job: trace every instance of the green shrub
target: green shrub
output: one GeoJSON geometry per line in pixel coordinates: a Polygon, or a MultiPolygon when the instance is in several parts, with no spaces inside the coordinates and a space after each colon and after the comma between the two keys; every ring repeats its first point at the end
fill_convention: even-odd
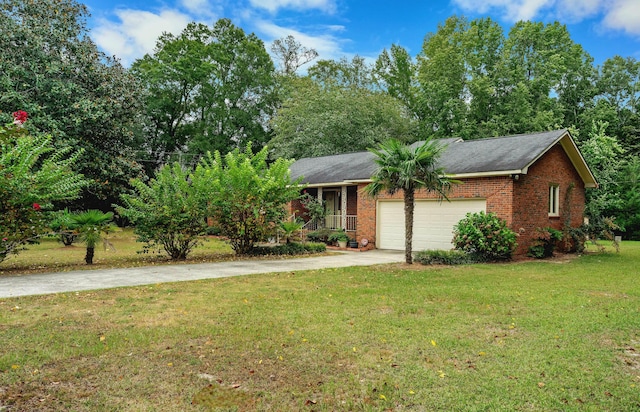
{"type": "Polygon", "coordinates": [[[311,232],[310,231],[307,235],[307,240],[311,241],[312,242],[321,242],[325,243],[325,244],[329,242],[328,237],[332,234],[332,230],[324,228],[311,232]]]}
{"type": "Polygon", "coordinates": [[[503,260],[507,260],[511,258],[517,245],[516,240],[517,234],[506,226],[506,222],[493,213],[487,214],[483,212],[477,213],[468,213],[454,228],[454,232],[453,243],[456,249],[461,250],[470,254],[477,255],[481,258],[488,261],[503,260]]]}
{"type": "Polygon", "coordinates": [[[328,240],[330,242],[338,242],[342,241],[347,242],[350,240],[349,236],[343,231],[345,230],[338,230],[340,231],[335,231],[329,235],[328,240]]]}
{"type": "Polygon", "coordinates": [[[553,254],[559,241],[563,239],[563,232],[549,227],[545,228],[538,228],[537,230],[541,235],[535,240],[535,244],[529,247],[528,252],[528,256],[540,259],[553,256],[553,254]]]}
{"type": "Polygon", "coordinates": [[[196,190],[196,194],[203,199],[208,208],[206,216],[211,217],[228,241],[235,253],[239,255],[250,253],[255,244],[273,235],[274,228],[287,217],[285,205],[300,196],[299,187],[300,179],[292,182],[289,167],[292,162],[281,158],[273,162],[267,162],[268,152],[266,147],[254,154],[249,143],[243,152],[237,149],[224,155],[217,151],[213,154],[209,153],[203,157],[189,178],[196,190]]]}
{"type": "Polygon", "coordinates": [[[312,242],[308,242],[303,244],[305,250],[309,253],[322,253],[327,251],[327,245],[321,242],[320,243],[312,242]]]}
{"type": "Polygon", "coordinates": [[[427,250],[416,253],[414,260],[424,265],[434,265],[438,264],[445,265],[457,265],[474,263],[478,261],[474,255],[458,250],[427,250]]]}
{"type": "Polygon", "coordinates": [[[205,234],[208,236],[219,236],[221,233],[221,231],[219,227],[214,225],[212,226],[207,226],[205,230],[205,234]]]}
{"type": "Polygon", "coordinates": [[[137,236],[137,241],[145,243],[143,252],[161,248],[174,260],[185,260],[190,252],[201,243],[201,237],[208,230],[206,208],[206,200],[202,198],[193,183],[187,170],[183,169],[178,163],[161,167],[154,179],[148,182],[138,179],[132,181],[134,193],[121,195],[123,206],[115,206],[119,214],[130,221],[135,226],[134,230],[137,236]]]}
{"type": "Polygon", "coordinates": [[[10,255],[19,253],[28,244],[34,243],[48,232],[48,217],[45,211],[52,209],[55,202],[77,199],[81,192],[89,183],[83,176],[75,172],[74,167],[83,151],[76,151],[71,147],[58,147],[54,145],[51,136],[30,133],[23,125],[27,117],[27,113],[23,111],[14,112],[14,124],[0,125],[0,263],[10,255]]]}
{"type": "Polygon", "coordinates": [[[306,211],[305,215],[308,215],[309,219],[316,222],[319,226],[323,226],[325,217],[327,212],[326,211],[325,202],[317,197],[312,196],[305,191],[303,195],[300,200],[306,211]]]}
{"type": "Polygon", "coordinates": [[[60,242],[65,246],[70,246],[77,240],[78,234],[75,230],[76,228],[72,218],[72,213],[66,207],[64,210],[58,211],[52,213],[53,219],[49,223],[49,228],[57,235],[60,242]]]}
{"type": "Polygon", "coordinates": [[[305,243],[305,244],[293,242],[272,246],[257,246],[252,249],[249,254],[256,256],[267,256],[272,255],[276,256],[287,255],[299,255],[313,253],[321,253],[326,251],[326,245],[323,243],[305,243]]]}
{"type": "Polygon", "coordinates": [[[611,241],[614,248],[619,252],[619,244],[615,239],[616,232],[619,228],[613,217],[597,217],[591,218],[589,223],[581,225],[580,227],[572,228],[569,232],[570,239],[572,243],[570,251],[574,251],[578,253],[584,252],[587,241],[597,248],[601,253],[607,249],[599,242],[603,240],[611,241]]]}

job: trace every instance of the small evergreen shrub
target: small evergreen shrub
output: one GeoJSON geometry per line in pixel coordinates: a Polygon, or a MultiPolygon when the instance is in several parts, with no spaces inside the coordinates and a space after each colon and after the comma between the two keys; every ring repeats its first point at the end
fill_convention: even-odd
{"type": "Polygon", "coordinates": [[[305,250],[309,253],[321,253],[326,252],[326,244],[322,243],[309,242],[304,244],[305,250]]]}
{"type": "Polygon", "coordinates": [[[549,227],[545,228],[539,228],[537,229],[540,235],[535,241],[535,244],[529,247],[528,252],[528,256],[539,259],[551,257],[557,246],[558,242],[563,239],[563,232],[549,227]]]}
{"type": "Polygon", "coordinates": [[[416,253],[414,260],[424,265],[457,265],[475,263],[476,261],[475,256],[458,250],[427,250],[416,253]]]}
{"type": "Polygon", "coordinates": [[[329,242],[328,237],[334,232],[330,229],[323,228],[312,232],[307,233],[307,239],[311,242],[321,242],[325,243],[325,244],[329,242]]]}
{"type": "Polygon", "coordinates": [[[516,241],[517,235],[514,231],[508,228],[505,221],[493,213],[488,213],[481,212],[477,213],[468,213],[454,228],[454,232],[453,243],[456,249],[479,257],[487,261],[506,260],[511,258],[517,245],[516,241]]]}
{"type": "Polygon", "coordinates": [[[257,246],[252,249],[249,254],[256,256],[271,256],[298,255],[314,253],[321,253],[326,251],[326,245],[323,243],[312,243],[310,242],[305,244],[294,242],[272,246],[257,246]]]}
{"type": "Polygon", "coordinates": [[[207,226],[205,230],[205,234],[209,236],[219,236],[221,233],[221,231],[219,227],[217,226],[207,226]]]}

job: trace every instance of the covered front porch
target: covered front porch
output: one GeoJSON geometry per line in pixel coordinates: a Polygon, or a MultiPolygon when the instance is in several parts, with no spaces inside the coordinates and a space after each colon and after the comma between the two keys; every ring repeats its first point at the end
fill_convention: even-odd
{"type": "Polygon", "coordinates": [[[309,211],[301,204],[299,210],[294,211],[294,215],[301,218],[306,222],[303,229],[307,231],[314,231],[323,228],[333,230],[344,230],[354,235],[357,229],[357,186],[342,185],[344,186],[313,187],[305,189],[305,193],[310,197],[322,202],[324,212],[324,216],[320,219],[315,219],[310,216],[309,211]]]}

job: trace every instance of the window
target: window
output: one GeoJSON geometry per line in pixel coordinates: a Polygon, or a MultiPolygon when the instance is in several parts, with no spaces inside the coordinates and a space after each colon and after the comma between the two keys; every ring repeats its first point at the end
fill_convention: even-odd
{"type": "Polygon", "coordinates": [[[549,185],[549,216],[559,216],[559,193],[560,195],[559,185],[549,185]]]}

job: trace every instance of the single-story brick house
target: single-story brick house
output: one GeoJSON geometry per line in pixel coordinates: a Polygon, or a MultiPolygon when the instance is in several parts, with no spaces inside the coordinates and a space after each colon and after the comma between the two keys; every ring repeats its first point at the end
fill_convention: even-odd
{"type": "MultiPolygon", "coordinates": [[[[448,196],[449,200],[439,201],[436,195],[422,191],[416,193],[413,250],[438,249],[451,249],[452,231],[454,225],[469,212],[494,212],[519,234],[517,254],[524,254],[537,236],[537,228],[553,227],[560,230],[568,220],[573,228],[583,224],[586,188],[595,188],[598,184],[568,131],[563,130],[467,141],[455,138],[439,140],[446,146],[438,165],[449,176],[463,182],[454,186],[448,196]]],[[[306,192],[325,201],[327,210],[326,227],[344,229],[361,244],[366,243],[382,249],[404,249],[404,211],[401,191],[392,196],[385,193],[373,198],[363,192],[376,168],[373,154],[366,151],[321,157],[300,159],[291,166],[291,178],[303,177],[306,192]]],[[[304,208],[298,201],[291,203],[291,212],[303,216],[304,208]]]]}

